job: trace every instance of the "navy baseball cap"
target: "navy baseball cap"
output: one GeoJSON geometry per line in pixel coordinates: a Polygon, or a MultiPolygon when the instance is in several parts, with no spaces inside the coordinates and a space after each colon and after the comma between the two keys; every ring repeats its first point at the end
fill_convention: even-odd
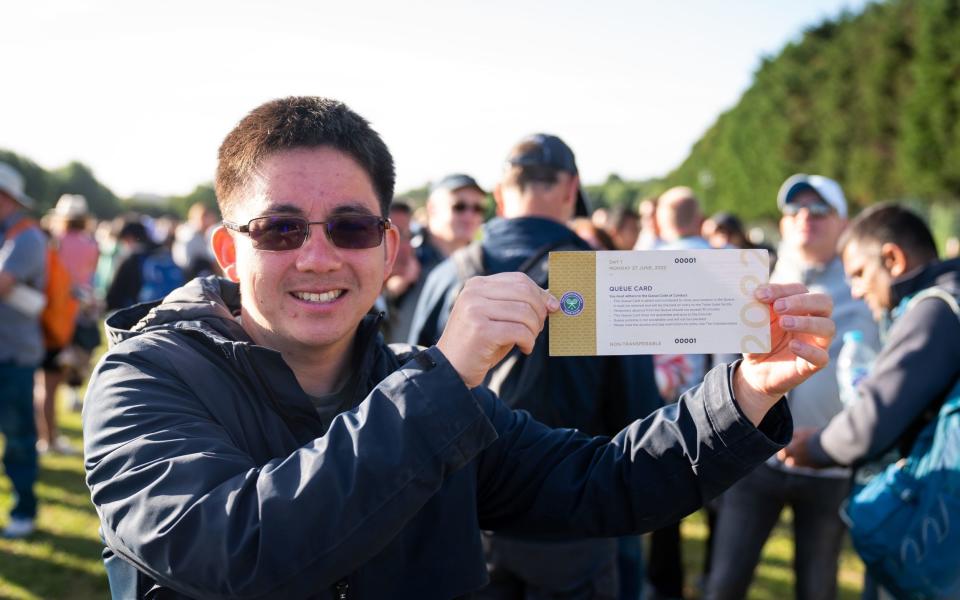
{"type": "MultiPolygon", "coordinates": [[[[536,133],[521,140],[513,147],[516,149],[522,147],[521,151],[513,150],[506,161],[510,166],[531,167],[547,167],[574,175],[578,175],[578,170],[573,152],[567,144],[557,136],[541,133],[536,133]]],[[[582,188],[578,186],[578,193],[575,211],[575,216],[589,216],[588,202],[582,188]]]]}
{"type": "Polygon", "coordinates": [[[456,173],[445,176],[438,181],[431,184],[430,189],[430,193],[439,190],[448,190],[453,191],[464,188],[471,188],[476,190],[483,194],[486,193],[472,177],[468,175],[460,173],[456,173]]]}

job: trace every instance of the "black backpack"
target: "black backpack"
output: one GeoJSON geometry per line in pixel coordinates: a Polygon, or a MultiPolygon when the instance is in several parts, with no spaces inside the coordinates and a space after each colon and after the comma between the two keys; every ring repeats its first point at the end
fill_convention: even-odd
{"type": "MultiPolygon", "coordinates": [[[[510,407],[528,410],[541,420],[553,412],[546,397],[547,387],[545,379],[549,345],[547,338],[548,329],[545,325],[536,340],[534,348],[530,355],[524,355],[516,346],[495,366],[488,373],[483,384],[494,392],[510,407]]],[[[548,265],[549,253],[553,251],[582,251],[583,247],[569,238],[547,244],[535,250],[516,270],[526,274],[543,289],[548,289],[548,265]]],[[[461,288],[472,276],[488,274],[484,264],[482,245],[478,240],[454,252],[451,257],[456,266],[461,288]]]]}

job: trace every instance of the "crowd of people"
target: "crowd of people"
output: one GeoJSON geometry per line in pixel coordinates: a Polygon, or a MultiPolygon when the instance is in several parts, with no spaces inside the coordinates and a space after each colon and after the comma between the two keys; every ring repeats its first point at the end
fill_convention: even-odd
{"type": "Polygon", "coordinates": [[[0,163],[0,235],[3,241],[0,256],[0,369],[4,369],[1,398],[5,404],[0,425],[6,440],[5,471],[12,481],[16,500],[2,534],[10,539],[28,536],[34,531],[37,506],[33,487],[36,480],[38,455],[48,453],[75,455],[82,452],[58,431],[56,404],[58,392],[64,392],[68,408],[80,411],[79,391],[89,375],[92,352],[102,344],[101,321],[106,313],[165,296],[189,279],[220,272],[209,248],[209,236],[219,219],[215,211],[200,204],[191,206],[187,220],[180,224],[173,218],[152,219],[137,213],[99,222],[91,213],[84,195],[63,194],[52,209],[37,220],[30,216],[35,201],[25,193],[23,176],[10,164],[0,163]]]}
{"type": "MultiPolygon", "coordinates": [[[[841,185],[822,175],[792,174],[769,202],[781,211],[776,249],[729,212],[706,216],[693,189],[681,185],[633,205],[590,210],[572,149],[557,136],[540,133],[523,138],[509,149],[499,181],[489,191],[464,172],[437,178],[423,207],[393,195],[393,163],[385,144],[362,118],[337,101],[302,97],[268,102],[247,115],[221,145],[215,183],[220,213],[198,203],[183,222],[132,216],[95,224],[82,195],[64,195],[49,214],[34,222],[23,179],[12,166],[0,163],[0,424],[6,443],[3,464],[16,496],[4,536],[25,538],[35,529],[38,452],[77,453],[57,430],[54,398],[60,385],[73,395],[85,379],[104,315],[112,348],[94,370],[85,401],[84,454],[88,485],[101,520],[107,570],[113,597],[409,597],[673,599],[685,595],[680,520],[704,506],[710,534],[697,594],[710,599],[746,598],[763,546],[786,506],[793,511],[797,599],[834,598],[845,524],[840,516],[857,468],[897,447],[905,454],[960,378],[960,322],[948,302],[932,298],[906,312],[902,303],[929,287],[960,298],[960,261],[939,258],[928,227],[914,212],[895,204],[873,206],[851,221],[841,185]],[[759,288],[757,299],[772,306],[772,354],[549,357],[544,320],[558,305],[546,289],[550,251],[758,248],[771,252],[771,285],[759,288]],[[880,355],[874,368],[859,384],[857,402],[842,403],[835,364],[846,332],[854,332],[880,355]],[[57,272],[66,272],[67,302],[57,302],[57,272]],[[55,318],[71,326],[53,336],[55,318]]],[[[864,598],[883,598],[890,591],[868,577],[864,598]]]]}

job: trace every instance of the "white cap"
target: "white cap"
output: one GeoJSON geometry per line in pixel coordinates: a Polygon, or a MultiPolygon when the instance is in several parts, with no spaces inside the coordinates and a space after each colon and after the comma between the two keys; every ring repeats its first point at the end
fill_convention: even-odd
{"type": "Polygon", "coordinates": [[[86,199],[83,195],[75,194],[63,194],[58,200],[55,207],[51,212],[51,215],[65,219],[73,219],[87,216],[88,212],[88,207],[86,199]]]}
{"type": "Polygon", "coordinates": [[[24,180],[21,174],[12,166],[4,162],[0,162],[0,190],[11,196],[15,200],[26,208],[33,208],[34,204],[33,199],[26,195],[24,191],[24,180]]]}
{"type": "Polygon", "coordinates": [[[777,201],[778,207],[781,211],[796,193],[804,189],[811,189],[819,195],[821,199],[833,208],[841,218],[847,218],[847,203],[841,187],[836,181],[820,175],[809,175],[800,173],[793,175],[786,180],[779,189],[777,201]]]}

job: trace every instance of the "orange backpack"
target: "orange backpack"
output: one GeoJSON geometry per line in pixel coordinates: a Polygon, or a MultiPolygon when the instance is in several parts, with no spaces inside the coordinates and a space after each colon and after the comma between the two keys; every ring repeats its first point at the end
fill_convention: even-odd
{"type": "MultiPolygon", "coordinates": [[[[47,302],[40,316],[46,349],[60,349],[69,345],[73,337],[79,305],[78,300],[73,296],[71,277],[54,244],[48,242],[46,248],[47,277],[45,291],[47,302]]],[[[30,227],[36,226],[36,222],[25,218],[17,222],[7,233],[7,237],[12,238],[30,227]]]]}

